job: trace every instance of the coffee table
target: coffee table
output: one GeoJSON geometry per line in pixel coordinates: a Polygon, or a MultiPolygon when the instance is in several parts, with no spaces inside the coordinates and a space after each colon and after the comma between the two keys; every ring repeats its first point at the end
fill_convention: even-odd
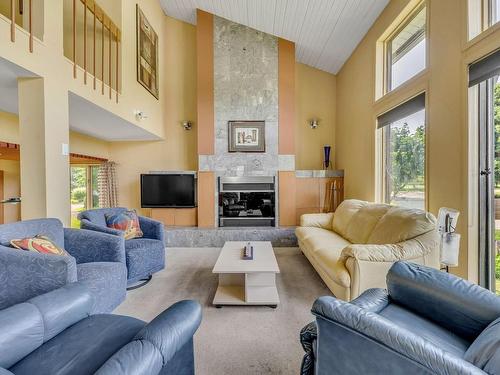
{"type": "Polygon", "coordinates": [[[248,242],[246,241],[226,241],[221,251],[212,272],[219,274],[219,284],[213,302],[216,307],[220,307],[223,305],[265,305],[276,308],[279,303],[279,298],[276,283],[276,274],[280,272],[271,243],[267,241],[250,241],[254,249],[252,260],[243,260],[242,255],[243,249],[248,242]]]}

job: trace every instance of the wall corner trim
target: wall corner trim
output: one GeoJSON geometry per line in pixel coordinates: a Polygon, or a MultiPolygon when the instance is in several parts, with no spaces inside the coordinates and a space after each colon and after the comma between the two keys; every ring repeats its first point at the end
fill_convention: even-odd
{"type": "Polygon", "coordinates": [[[295,43],[278,37],[278,63],[279,117],[279,154],[291,155],[295,155],[295,43]]]}
{"type": "Polygon", "coordinates": [[[197,147],[198,155],[210,155],[214,154],[214,65],[213,34],[214,22],[213,15],[197,8],[196,47],[197,45],[197,128],[197,147]]]}

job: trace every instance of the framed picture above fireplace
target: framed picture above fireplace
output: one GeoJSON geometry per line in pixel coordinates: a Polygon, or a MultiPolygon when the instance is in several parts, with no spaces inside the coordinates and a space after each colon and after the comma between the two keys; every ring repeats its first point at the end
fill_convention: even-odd
{"type": "Polygon", "coordinates": [[[265,121],[228,121],[228,133],[229,137],[228,148],[228,152],[265,152],[265,121]]]}

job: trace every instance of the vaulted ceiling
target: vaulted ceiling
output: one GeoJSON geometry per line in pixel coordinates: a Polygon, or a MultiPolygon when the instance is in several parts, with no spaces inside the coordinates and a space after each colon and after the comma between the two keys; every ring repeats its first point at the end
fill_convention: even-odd
{"type": "Polygon", "coordinates": [[[338,72],[390,0],[159,0],[167,15],[196,25],[196,7],[203,10],[224,18],[291,41],[296,42],[296,60],[303,63],[334,74],[338,72]]]}

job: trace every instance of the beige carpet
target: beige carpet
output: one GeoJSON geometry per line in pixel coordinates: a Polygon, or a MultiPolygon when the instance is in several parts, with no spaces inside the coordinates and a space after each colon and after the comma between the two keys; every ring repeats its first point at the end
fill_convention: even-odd
{"type": "Polygon", "coordinates": [[[203,305],[203,318],[202,323],[195,337],[195,354],[197,375],[248,374],[298,374],[303,353],[299,341],[299,330],[313,319],[310,309],[317,296],[331,294],[307,260],[297,248],[274,248],[281,272],[277,279],[281,303],[277,309],[266,307],[224,307],[216,310],[211,304],[217,285],[217,275],[211,273],[220,249],[212,248],[168,248],[167,253],[167,268],[154,276],[152,281],[144,287],[128,292],[126,300],[114,313],[133,316],[148,321],[176,301],[183,299],[196,299],[203,305]]]}

